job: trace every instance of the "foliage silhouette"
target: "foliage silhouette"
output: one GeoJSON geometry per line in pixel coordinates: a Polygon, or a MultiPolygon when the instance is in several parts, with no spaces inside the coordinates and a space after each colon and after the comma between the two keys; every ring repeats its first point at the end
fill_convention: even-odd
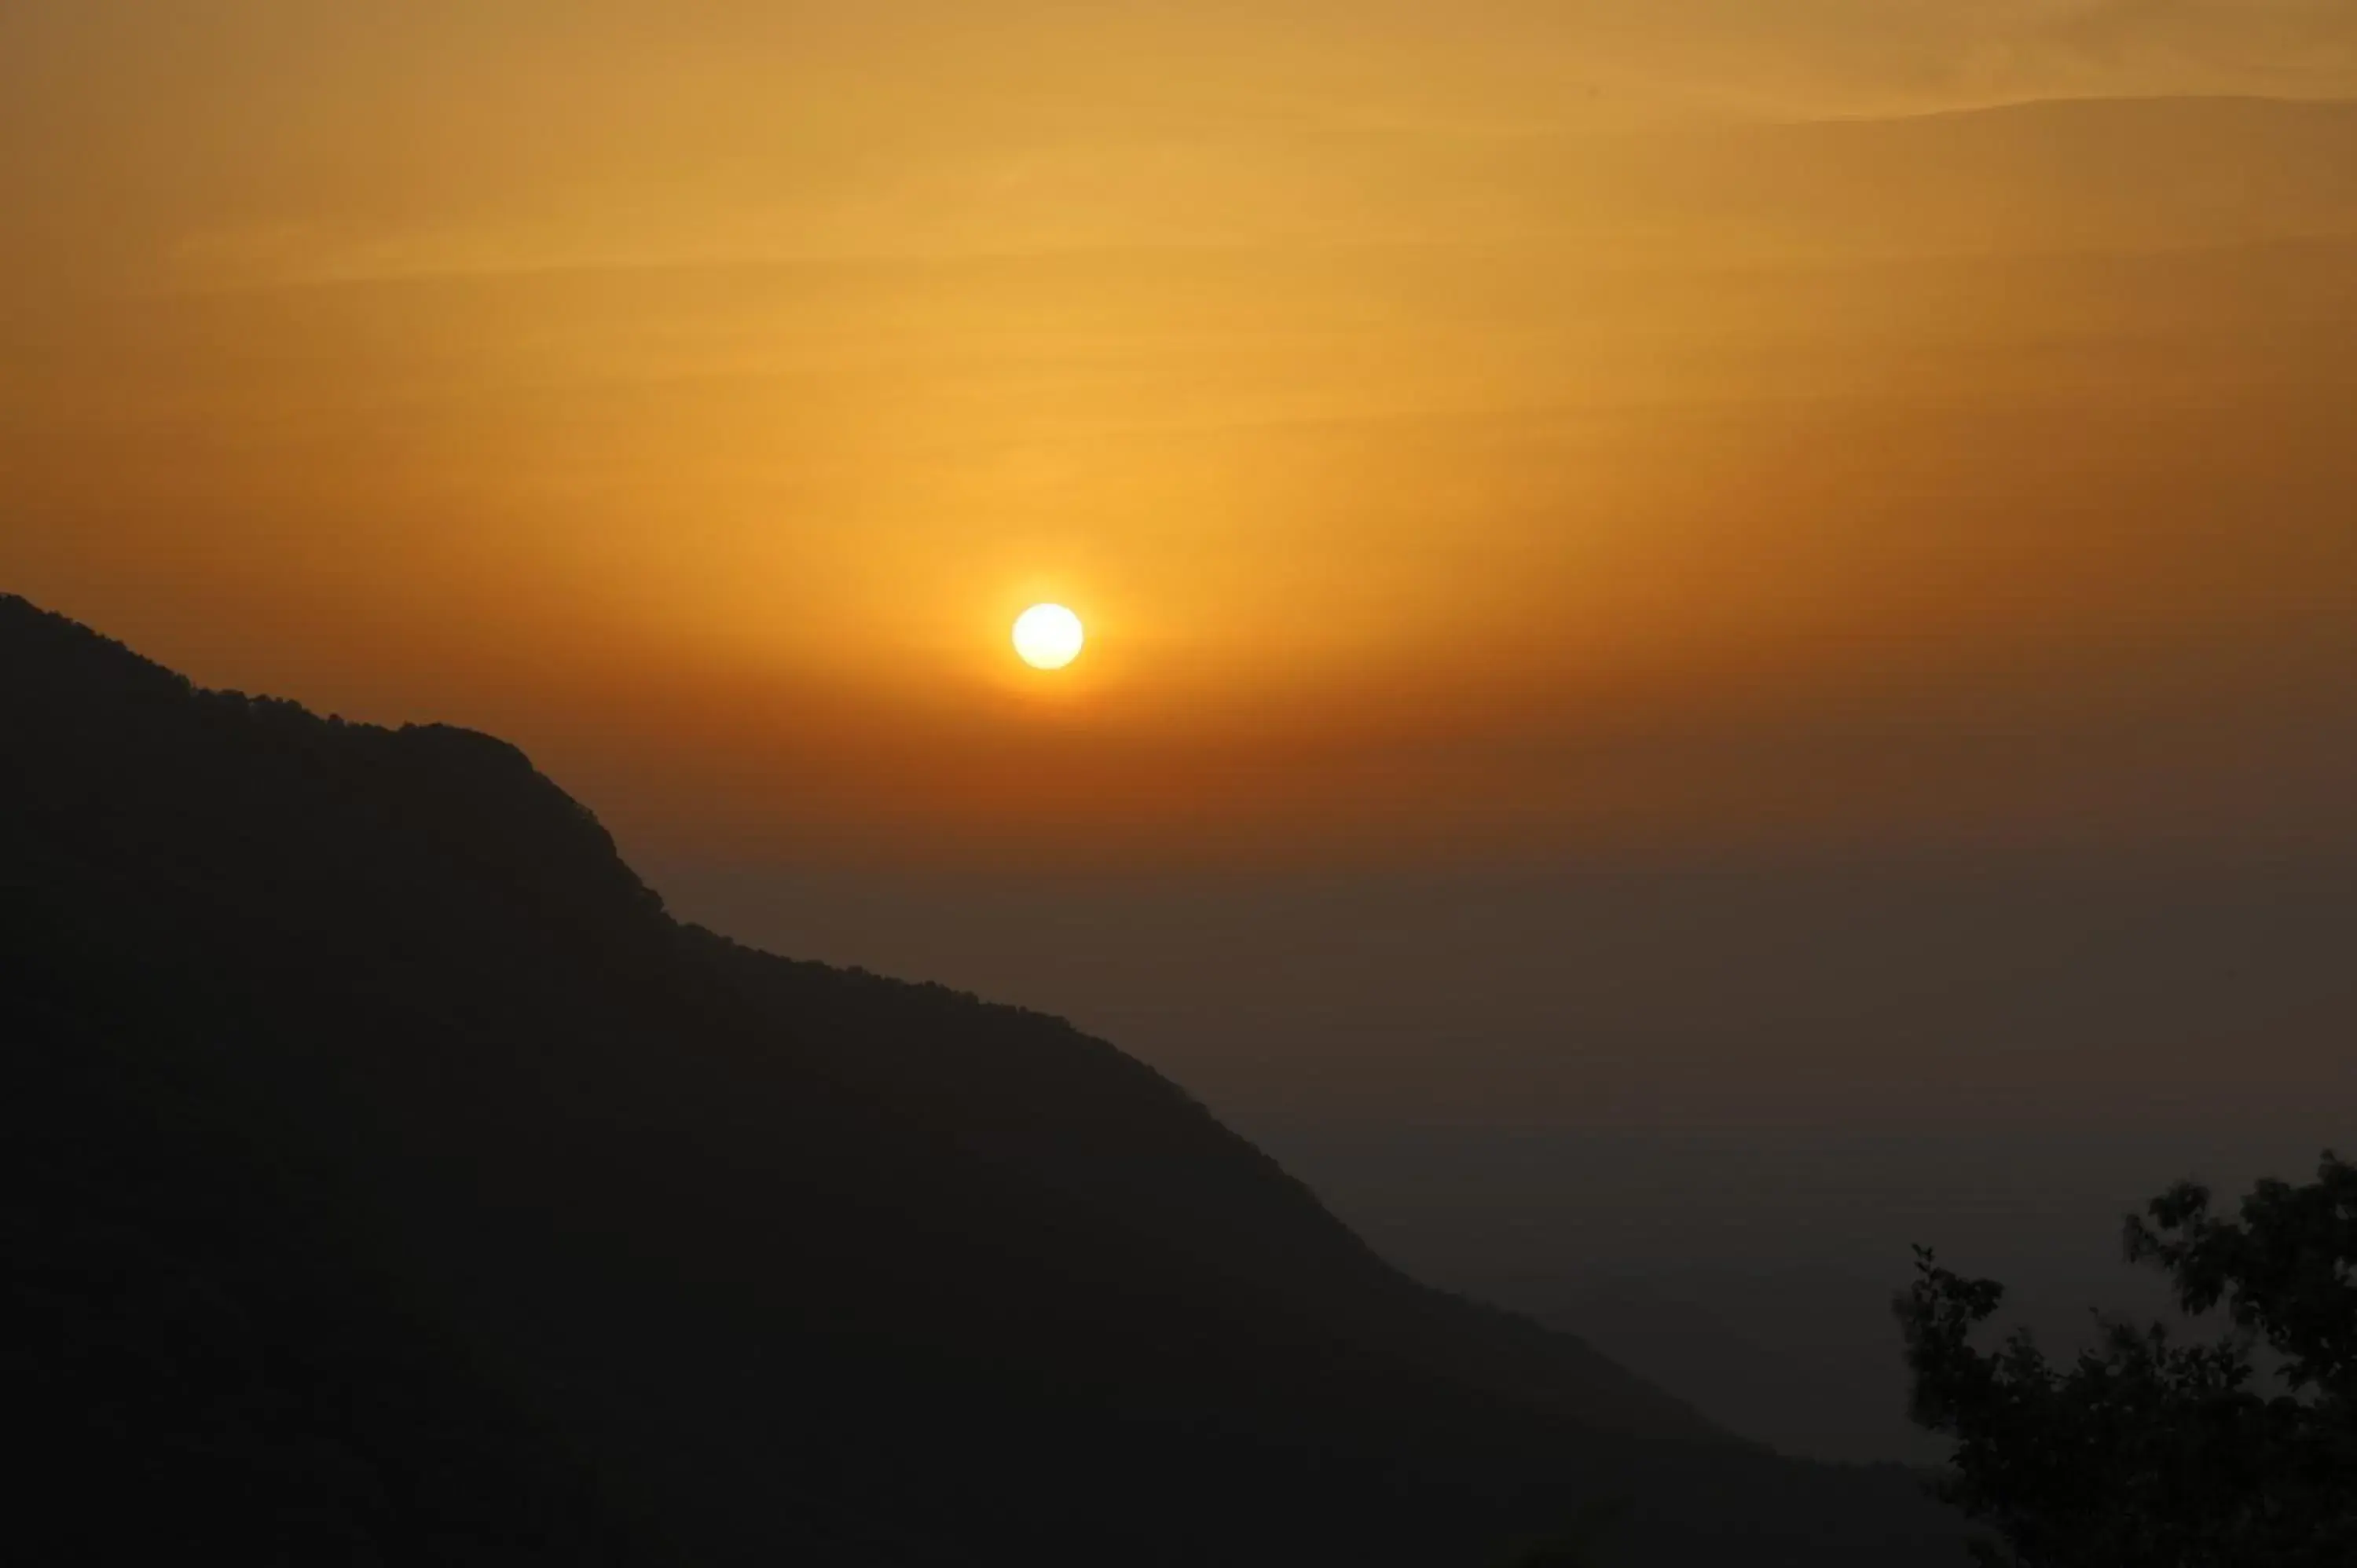
{"type": "Polygon", "coordinates": [[[2231,1220],[2212,1215],[2208,1189],[2182,1182],[2126,1221],[2126,1253],[2169,1274],[2179,1306],[2197,1316],[2225,1306],[2231,1328],[2212,1343],[2179,1344],[2165,1326],[2104,1321],[2100,1342],[2066,1370],[2052,1365],[2024,1331],[1986,1354],[1970,1345],[1972,1331],[1999,1309],[2003,1286],[1953,1273],[1919,1247],[1917,1282],[1896,1302],[1912,1375],[1914,1419],[1959,1441],[1947,1498],[1996,1527],[1996,1538],[1974,1544],[1978,1560],[2042,1568],[2326,1568],[2357,1563],[2357,1168],[2327,1153],[2312,1184],[2262,1181],[2231,1220]],[[2255,1357],[2262,1344],[2276,1361],[2280,1391],[2269,1396],[2255,1357]]]}

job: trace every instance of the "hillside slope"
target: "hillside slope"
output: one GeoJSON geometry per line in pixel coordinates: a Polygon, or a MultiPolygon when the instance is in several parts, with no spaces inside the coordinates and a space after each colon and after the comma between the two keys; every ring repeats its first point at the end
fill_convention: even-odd
{"type": "Polygon", "coordinates": [[[1849,1563],[1943,1562],[1948,1528],[1903,1476],[1792,1465],[1735,1442],[1572,1338],[1417,1285],[1384,1264],[1272,1163],[1150,1069],[1057,1021],[945,992],[771,958],[670,919],[589,816],[502,742],[435,725],[386,732],[188,683],[69,622],[0,598],[0,1013],[5,1026],[11,1403],[46,1454],[50,1559],[104,1559],[161,1541],[264,1541],[285,1560],[978,1563],[1301,1561],[1476,1562],[1505,1534],[1564,1518],[1586,1498],[1624,1497],[1645,1562],[1849,1563]]]}

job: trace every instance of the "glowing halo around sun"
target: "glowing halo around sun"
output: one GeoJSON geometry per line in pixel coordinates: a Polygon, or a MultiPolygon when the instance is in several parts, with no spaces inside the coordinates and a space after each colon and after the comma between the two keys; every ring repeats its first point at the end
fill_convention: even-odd
{"type": "Polygon", "coordinates": [[[1045,671],[1059,670],[1071,663],[1082,651],[1086,638],[1080,618],[1064,606],[1050,603],[1033,606],[1018,618],[1013,628],[1013,643],[1019,656],[1031,667],[1045,671]]]}

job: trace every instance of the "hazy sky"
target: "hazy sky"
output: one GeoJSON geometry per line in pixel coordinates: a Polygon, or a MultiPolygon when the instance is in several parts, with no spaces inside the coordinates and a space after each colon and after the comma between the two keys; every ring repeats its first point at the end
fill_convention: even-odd
{"type": "Polygon", "coordinates": [[[371,717],[436,712],[519,734],[644,845],[808,860],[1319,858],[1921,837],[2301,833],[2333,826],[2349,770],[2349,403],[2357,109],[2174,99],[1896,121],[1824,118],[2067,92],[2344,89],[2352,27],[2341,5],[1789,5],[17,6],[0,24],[1,275],[0,481],[10,580],[199,668],[371,717]],[[1007,658],[1005,627],[1033,598],[1069,599],[1096,636],[1081,666],[1041,682],[1007,658]]]}
{"type": "MultiPolygon", "coordinates": [[[[1331,0],[854,5],[84,0],[0,5],[0,582],[195,675],[364,719],[467,722],[511,736],[599,813],[681,910],[795,951],[940,978],[1076,1015],[1291,1150],[1386,1244],[1467,1279],[1512,1274],[1450,1252],[1477,1200],[1393,1202],[1373,1176],[1438,1156],[1412,1138],[1363,1159],[1302,1128],[1714,1127],[1766,1150],[1841,1149],[1792,1202],[1936,1181],[1858,1129],[1941,1128],[1961,1192],[2018,1165],[2009,1140],[2143,1123],[2234,1128],[2294,1164],[2348,1119],[2357,819],[2357,8],[2341,0],[1331,0]],[[1014,614],[1042,597],[1071,603],[1094,640],[1062,676],[1025,671],[1006,645],[1014,614]]],[[[1638,1269],[1675,1251],[1537,1202],[1577,1230],[1560,1255],[1638,1269]]],[[[1701,1206],[1609,1199],[1669,1235],[1701,1206]]]]}
{"type": "Polygon", "coordinates": [[[1544,865],[1824,862],[2003,851],[2181,862],[2352,852],[2357,738],[2357,103],[2184,94],[2351,90],[2357,13],[2326,3],[1598,5],[311,5],[15,6],[0,14],[0,580],[217,683],[279,693],[357,717],[468,722],[519,739],[651,865],[837,877],[1453,875],[1544,865]],[[1007,625],[1035,598],[1071,602],[1093,634],[1079,665],[1042,677],[1011,657],[1007,625]]]}

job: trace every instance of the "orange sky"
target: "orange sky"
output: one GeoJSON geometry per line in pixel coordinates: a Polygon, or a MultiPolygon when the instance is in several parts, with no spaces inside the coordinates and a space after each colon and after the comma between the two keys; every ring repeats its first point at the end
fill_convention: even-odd
{"type": "Polygon", "coordinates": [[[452,718],[513,736],[636,844],[667,852],[845,860],[1358,858],[1597,845],[2330,832],[2357,764],[2357,108],[2185,95],[2357,93],[2357,15],[2339,4],[1884,3],[1059,5],[433,5],[382,7],[245,4],[15,7],[0,33],[0,581],[196,674],[370,719],[452,718]],[[1090,654],[1056,678],[1015,664],[1005,628],[1035,598],[1069,601],[1091,622],[1090,654]],[[2076,94],[2141,100],[1948,113],[2076,94]]]}
{"type": "Polygon", "coordinates": [[[1578,1325],[1617,1356],[1738,1300],[1794,1374],[1730,1420],[1851,1458],[1904,1454],[1886,1303],[1911,1240],[2052,1236],[2050,1252],[1975,1263],[2083,1321],[2075,1269],[2124,1208],[2206,1158],[2222,1191],[2303,1168],[2357,1102],[2357,4],[2338,0],[0,0],[0,583],[199,679],[382,723],[443,719],[506,736],[600,816],[675,912],[777,951],[927,979],[1062,1015],[1166,1072],[1285,1161],[1383,1251],[1438,1282],[1549,1313],[1598,1281],[1659,1283],[1634,1341],[1578,1325]],[[1037,598],[1078,607],[1092,646],[1060,676],[1018,665],[1007,628],[1037,598]]]}

